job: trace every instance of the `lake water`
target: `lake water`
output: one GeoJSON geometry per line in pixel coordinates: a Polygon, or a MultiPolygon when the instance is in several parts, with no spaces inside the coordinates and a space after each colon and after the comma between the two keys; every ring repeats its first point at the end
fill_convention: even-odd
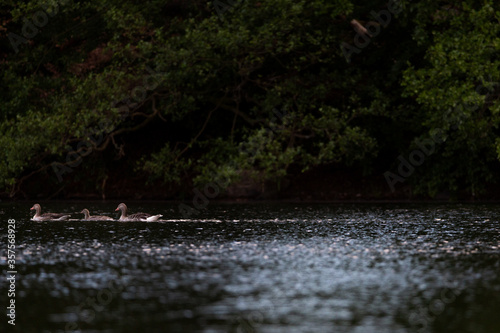
{"type": "MultiPolygon", "coordinates": [[[[2,248],[0,258],[5,277],[0,282],[2,307],[8,307],[10,299],[15,299],[15,326],[8,324],[9,317],[3,316],[0,323],[0,332],[319,332],[500,332],[500,205],[464,204],[211,204],[198,215],[184,220],[175,204],[127,202],[130,212],[144,211],[164,215],[162,222],[34,222],[29,220],[31,203],[0,203],[2,248]],[[15,297],[6,297],[9,286],[7,270],[8,219],[16,219],[15,297]]],[[[103,213],[116,218],[115,209],[118,203],[63,203],[49,202],[42,205],[42,211],[73,213],[87,207],[94,216],[103,213]]]]}

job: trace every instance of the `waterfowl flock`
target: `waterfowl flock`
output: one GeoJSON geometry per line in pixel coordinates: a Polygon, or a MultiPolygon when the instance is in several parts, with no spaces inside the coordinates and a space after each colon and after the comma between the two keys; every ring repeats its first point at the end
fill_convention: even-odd
{"type": "MultiPolygon", "coordinates": [[[[132,221],[152,222],[159,221],[157,220],[164,215],[159,214],[157,215],[152,215],[147,213],[139,212],[134,214],[128,215],[127,212],[127,207],[124,203],[120,203],[114,211],[121,211],[121,215],[118,221],[123,221],[127,222],[132,221]]],[[[36,221],[59,221],[68,220],[72,215],[65,213],[45,213],[41,214],[41,207],[39,204],[35,204],[29,210],[35,210],[35,214],[31,220],[36,221]]],[[[78,213],[84,214],[84,218],[80,220],[91,221],[112,221],[116,220],[108,216],[96,215],[91,216],[89,210],[85,208],[78,213]]]]}

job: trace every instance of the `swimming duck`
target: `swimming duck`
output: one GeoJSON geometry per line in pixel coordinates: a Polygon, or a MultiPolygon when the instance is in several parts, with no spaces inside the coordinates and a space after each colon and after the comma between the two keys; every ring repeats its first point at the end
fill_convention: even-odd
{"type": "Polygon", "coordinates": [[[60,221],[68,219],[71,216],[63,213],[48,213],[40,214],[41,210],[41,206],[39,204],[35,204],[29,209],[31,210],[35,210],[35,214],[32,219],[34,221],[46,221],[51,220],[60,221]]]}
{"type": "Polygon", "coordinates": [[[121,211],[121,215],[119,219],[119,221],[143,221],[152,222],[157,221],[160,217],[164,216],[160,214],[156,215],[152,215],[145,213],[140,212],[135,214],[127,215],[127,207],[124,203],[120,203],[116,209],[114,210],[116,211],[120,210],[121,211]]]}
{"type": "Polygon", "coordinates": [[[89,210],[88,209],[84,209],[79,213],[83,213],[84,215],[84,220],[89,220],[98,221],[96,220],[103,221],[113,221],[114,219],[110,217],[106,216],[90,216],[89,210]]]}

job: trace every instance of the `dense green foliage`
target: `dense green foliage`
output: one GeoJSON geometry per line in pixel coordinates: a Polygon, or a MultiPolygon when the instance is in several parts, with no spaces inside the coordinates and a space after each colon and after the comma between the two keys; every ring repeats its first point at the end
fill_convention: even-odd
{"type": "Polygon", "coordinates": [[[432,196],[441,191],[480,193],[486,183],[499,180],[500,141],[499,135],[500,107],[500,3],[492,0],[454,2],[402,1],[298,0],[226,1],[116,1],[33,0],[0,6],[1,83],[0,98],[0,188],[14,195],[33,189],[58,189],[68,182],[103,187],[110,173],[145,176],[141,179],[172,186],[194,182],[197,187],[221,178],[228,184],[250,176],[260,182],[277,181],[290,174],[326,165],[338,165],[360,169],[365,174],[398,173],[399,155],[406,157],[438,129],[443,138],[404,184],[412,184],[414,192],[432,196]],[[368,45],[356,43],[356,32],[349,22],[354,19],[367,27],[372,20],[368,45]]]}

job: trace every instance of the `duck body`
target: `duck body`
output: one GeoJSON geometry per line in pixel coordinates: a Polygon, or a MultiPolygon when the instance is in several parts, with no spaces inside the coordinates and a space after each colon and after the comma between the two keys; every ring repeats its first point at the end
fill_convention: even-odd
{"type": "Polygon", "coordinates": [[[147,213],[143,213],[141,212],[129,215],[127,215],[127,207],[124,203],[120,203],[116,209],[114,210],[116,211],[120,210],[121,211],[121,215],[119,219],[119,221],[139,221],[154,222],[158,220],[158,219],[164,215],[159,214],[157,215],[152,215],[147,213]]]}
{"type": "Polygon", "coordinates": [[[60,221],[68,219],[71,216],[63,213],[47,213],[41,214],[41,207],[39,204],[35,204],[34,206],[29,209],[31,210],[35,210],[35,214],[32,219],[34,221],[50,221],[48,220],[56,221],[60,221]]]}
{"type": "Polygon", "coordinates": [[[106,216],[90,216],[89,210],[88,209],[84,209],[79,213],[83,213],[84,215],[84,220],[97,221],[113,221],[114,219],[110,217],[106,216]]]}

